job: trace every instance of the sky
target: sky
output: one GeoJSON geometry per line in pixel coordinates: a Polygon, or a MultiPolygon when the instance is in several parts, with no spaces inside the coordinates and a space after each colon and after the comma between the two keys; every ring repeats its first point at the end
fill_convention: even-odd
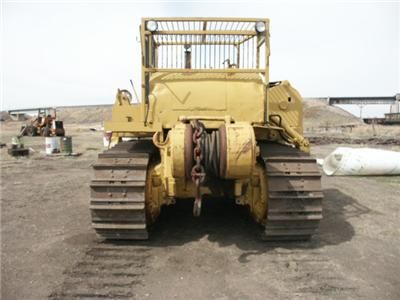
{"type": "MultiPolygon", "coordinates": [[[[305,97],[350,96],[391,96],[400,91],[400,1],[220,1],[88,1],[21,1],[1,0],[1,84],[0,88],[1,110],[47,106],[102,104],[113,104],[117,88],[130,88],[129,79],[133,79],[135,86],[140,87],[140,62],[139,25],[141,17],[189,16],[242,17],[266,17],[270,19],[271,39],[270,77],[271,81],[287,79],[305,97]]],[[[378,106],[363,107],[363,116],[378,116],[388,111],[388,107],[378,106]]],[[[350,107],[351,111],[358,115],[360,110],[356,107],[350,107]]]]}

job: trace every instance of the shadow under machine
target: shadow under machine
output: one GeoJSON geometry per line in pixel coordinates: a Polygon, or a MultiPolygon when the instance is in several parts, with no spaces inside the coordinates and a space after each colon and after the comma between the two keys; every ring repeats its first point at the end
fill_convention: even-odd
{"type": "Polygon", "coordinates": [[[142,69],[141,99],[133,99],[129,90],[118,90],[110,121],[105,122],[105,131],[112,131],[111,146],[99,156],[94,166],[94,177],[90,185],[90,207],[93,226],[99,236],[109,239],[147,239],[149,225],[156,221],[163,206],[174,204],[177,198],[193,202],[193,215],[200,216],[203,197],[216,199],[231,198],[238,205],[247,206],[253,219],[264,226],[263,237],[268,240],[307,240],[316,232],[322,215],[322,195],[320,174],[315,160],[309,156],[309,143],[303,136],[303,107],[301,95],[286,81],[269,82],[269,19],[215,18],[143,18],[140,26],[142,69]]]}

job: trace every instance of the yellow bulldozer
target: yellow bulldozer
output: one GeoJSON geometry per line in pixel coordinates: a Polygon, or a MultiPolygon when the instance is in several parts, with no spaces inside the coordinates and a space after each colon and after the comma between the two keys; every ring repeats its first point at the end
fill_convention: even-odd
{"type": "Polygon", "coordinates": [[[140,27],[141,51],[141,99],[133,99],[129,90],[118,90],[110,121],[105,122],[105,131],[111,132],[111,147],[100,154],[94,166],[94,176],[90,185],[90,207],[93,227],[99,236],[108,239],[148,239],[149,226],[156,221],[163,206],[174,205],[177,198],[193,201],[193,216],[200,216],[204,197],[215,199],[229,198],[237,204],[247,206],[253,219],[264,226],[263,238],[271,241],[294,240],[306,240],[316,233],[322,214],[321,176],[315,160],[309,156],[309,142],[303,137],[303,107],[301,95],[286,81],[269,82],[269,19],[248,18],[143,18],[140,27]]]}

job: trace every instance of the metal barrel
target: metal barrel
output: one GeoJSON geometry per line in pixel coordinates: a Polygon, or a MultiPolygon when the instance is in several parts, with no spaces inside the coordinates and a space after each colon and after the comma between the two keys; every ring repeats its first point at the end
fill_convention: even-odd
{"type": "Polygon", "coordinates": [[[71,154],[73,152],[72,149],[72,137],[70,136],[64,136],[60,138],[60,144],[61,152],[71,154]]]}
{"type": "Polygon", "coordinates": [[[46,154],[49,154],[58,153],[60,149],[58,141],[59,140],[55,137],[45,137],[45,148],[46,154]]]}

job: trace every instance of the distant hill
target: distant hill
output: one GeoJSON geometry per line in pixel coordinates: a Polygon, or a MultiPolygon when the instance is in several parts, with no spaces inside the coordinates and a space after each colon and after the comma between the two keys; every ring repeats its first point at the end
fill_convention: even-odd
{"type": "Polygon", "coordinates": [[[98,122],[100,123],[106,120],[111,119],[112,105],[98,105],[100,106],[92,105],[88,106],[84,106],[64,107],[57,107],[57,118],[63,121],[67,124],[70,123],[94,123],[98,122]]]}
{"type": "MultiPolygon", "coordinates": [[[[330,106],[323,100],[309,99],[304,99],[304,122],[305,128],[323,127],[330,126],[354,125],[363,124],[361,120],[350,113],[338,107],[330,106]]],[[[112,105],[91,105],[85,106],[57,107],[57,114],[58,118],[66,123],[73,123],[77,124],[82,123],[90,123],[103,122],[104,120],[111,119],[112,105]]],[[[11,120],[10,116],[5,112],[1,112],[0,120],[7,121],[11,120]]]]}

